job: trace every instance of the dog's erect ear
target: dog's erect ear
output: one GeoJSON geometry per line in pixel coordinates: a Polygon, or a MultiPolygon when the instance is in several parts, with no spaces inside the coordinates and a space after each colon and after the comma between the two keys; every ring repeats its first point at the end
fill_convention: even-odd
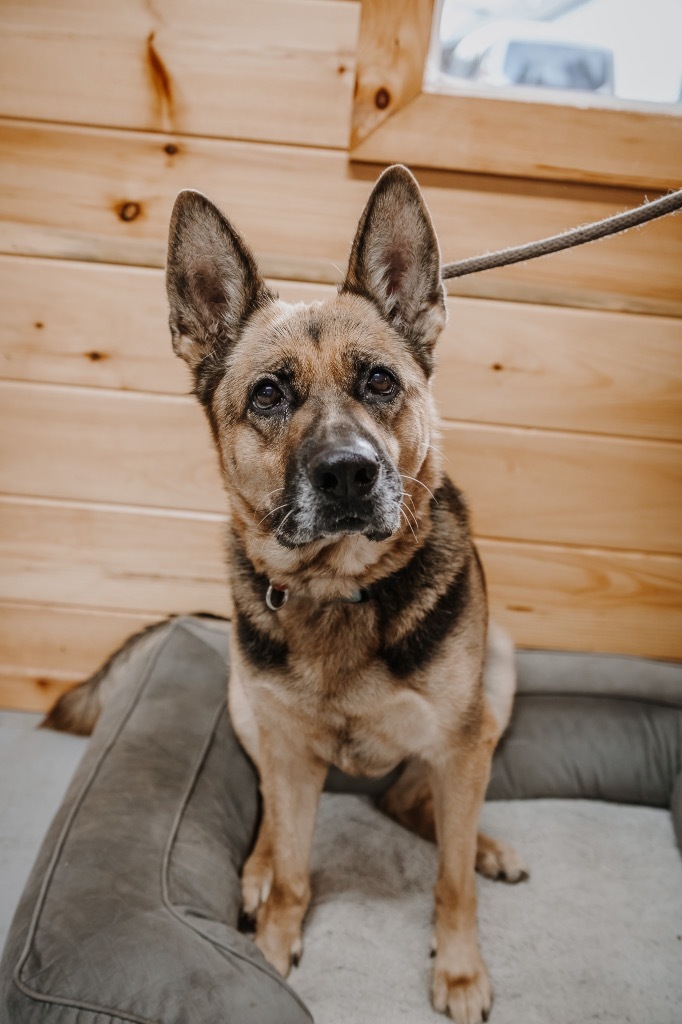
{"type": "Polygon", "coordinates": [[[254,258],[238,234],[221,212],[201,193],[188,190],[178,194],[171,217],[166,277],[166,284],[170,307],[170,325],[174,351],[194,368],[210,353],[220,354],[236,337],[245,319],[261,304],[271,297],[258,271],[254,258]]]}
{"type": "Polygon", "coordinates": [[[428,211],[415,178],[404,166],[396,165],[387,169],[378,180],[361,217],[351,252],[348,271],[342,290],[362,294],[374,301],[384,316],[411,341],[423,363],[430,369],[432,347],[446,320],[443,286],[440,273],[440,255],[438,243],[428,211]]]}

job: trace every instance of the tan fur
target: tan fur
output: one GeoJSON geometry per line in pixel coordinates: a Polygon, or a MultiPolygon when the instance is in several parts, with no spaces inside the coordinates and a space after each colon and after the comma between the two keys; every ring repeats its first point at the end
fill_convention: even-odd
{"type": "Polygon", "coordinates": [[[179,196],[171,227],[168,280],[174,347],[193,369],[197,395],[205,406],[219,453],[231,510],[230,574],[237,621],[231,635],[230,710],[235,729],[259,770],[263,807],[262,829],[243,874],[244,909],[257,917],[256,941],[269,961],[284,975],[302,952],[302,921],[310,898],[308,862],[318,800],[330,764],[352,775],[379,776],[405,761],[409,764],[383,806],[399,820],[439,839],[440,863],[435,895],[436,915],[432,1004],[461,1024],[480,1024],[490,1009],[492,992],[476,935],[475,865],[488,875],[517,881],[525,870],[511,849],[477,834],[477,819],[487,785],[493,749],[509,717],[514,683],[512,653],[498,634],[491,631],[488,676],[483,673],[488,632],[485,586],[461,496],[445,481],[431,391],[432,352],[445,317],[437,241],[419,190],[407,171],[395,167],[380,178],[359,224],[344,285],[335,298],[308,306],[283,303],[268,291],[239,235],[208,201],[191,192],[179,196]],[[371,519],[349,517],[350,527],[335,526],[333,501],[312,475],[313,455],[349,450],[376,474],[369,500],[339,498],[339,508],[373,507],[371,519]],[[367,367],[387,368],[395,386],[386,399],[370,388],[367,367]],[[264,603],[268,584],[291,591],[288,602],[275,613],[264,603]],[[275,392],[274,413],[254,403],[263,382],[275,392]],[[361,605],[342,603],[360,588],[375,596],[361,605]],[[411,661],[412,644],[424,644],[424,656],[411,661]]]}

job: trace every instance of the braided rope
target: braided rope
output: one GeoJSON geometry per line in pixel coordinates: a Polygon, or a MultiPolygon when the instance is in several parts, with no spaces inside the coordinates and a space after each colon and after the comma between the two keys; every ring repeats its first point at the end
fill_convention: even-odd
{"type": "Polygon", "coordinates": [[[481,256],[462,259],[442,266],[442,279],[449,279],[529,260],[619,233],[682,209],[682,188],[662,197],[625,212],[534,242],[507,248],[481,256]]]}

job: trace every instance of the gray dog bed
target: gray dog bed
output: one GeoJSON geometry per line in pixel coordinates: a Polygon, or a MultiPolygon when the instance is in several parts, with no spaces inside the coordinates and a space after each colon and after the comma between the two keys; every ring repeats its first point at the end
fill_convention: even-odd
{"type": "MultiPolygon", "coordinates": [[[[225,709],[226,633],[196,619],[176,619],[111,668],[112,696],[46,838],[15,915],[0,968],[0,1020],[9,1024],[107,1024],[122,1021],[162,1024],[278,1024],[312,1020],[300,996],[272,970],[249,939],[238,932],[239,871],[252,842],[258,816],[257,779],[232,732],[225,709]]],[[[674,800],[678,838],[682,840],[682,686],[678,667],[625,659],[525,652],[519,656],[521,690],[510,730],[495,759],[488,799],[531,797],[589,797],[668,808],[674,800]]],[[[428,931],[434,848],[378,815],[363,798],[353,797],[356,823],[340,826],[333,808],[348,797],[325,798],[313,858],[314,892],[326,891],[326,906],[314,900],[306,934],[310,948],[292,983],[315,1011],[317,1023],[436,1020],[428,1009],[424,931],[428,931]],[[345,928],[338,915],[345,900],[375,917],[366,930],[355,925],[346,953],[362,953],[358,965],[338,952],[345,928]],[[356,846],[364,863],[377,863],[387,888],[375,880],[358,897],[356,846]],[[405,950],[391,953],[397,919],[420,946],[405,962],[405,950]],[[397,900],[402,900],[403,918],[389,920],[397,900]],[[414,964],[414,984],[397,995],[414,964]],[[374,1010],[361,1006],[371,992],[374,1010]],[[366,945],[376,944],[370,966],[366,945]]],[[[595,837],[595,850],[617,851],[623,836],[622,808],[583,804],[560,848],[571,851],[576,834],[595,837]]],[[[682,951],[671,924],[682,908],[679,864],[673,862],[678,875],[663,883],[672,898],[657,911],[658,948],[643,950],[664,970],[682,951]]],[[[632,1018],[640,1023],[673,1024],[675,999],[682,996],[680,980],[654,981],[640,1003],[650,1011],[632,1018]]],[[[637,891],[627,892],[618,924],[635,932],[633,950],[619,953],[624,986],[636,960],[638,919],[652,907],[639,908],[637,891]]],[[[490,916],[510,902],[524,914],[524,891],[491,885],[490,916]]],[[[665,826],[661,813],[642,808],[624,829],[645,828],[664,842],[665,826]]],[[[671,875],[670,849],[664,854],[648,850],[643,868],[671,875]]],[[[528,818],[535,805],[498,804],[509,826],[528,818]]],[[[497,1021],[522,1019],[504,1012],[520,1006],[504,999],[498,985],[497,1021]]],[[[585,892],[571,894],[558,871],[553,897],[585,900],[585,892]]],[[[631,850],[624,858],[631,882],[637,879],[638,860],[631,850]]],[[[547,972],[536,971],[536,993],[540,1007],[547,972]]],[[[486,953],[487,901],[482,899],[482,942],[486,953]]],[[[504,968],[489,955],[494,980],[505,979],[504,968]]],[[[606,1010],[596,1019],[625,1021],[616,999],[616,1017],[606,1010]]],[[[555,1009],[551,1020],[587,1020],[585,1013],[565,1017],[555,1009]]],[[[529,948],[525,955],[542,962],[544,950],[529,948]]],[[[517,842],[527,857],[530,851],[522,837],[517,842]]],[[[539,845],[531,825],[532,848],[539,845]]]]}

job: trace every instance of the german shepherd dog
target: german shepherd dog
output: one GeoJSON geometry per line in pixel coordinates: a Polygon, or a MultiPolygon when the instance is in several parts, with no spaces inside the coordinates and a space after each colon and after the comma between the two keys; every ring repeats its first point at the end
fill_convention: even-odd
{"type": "Polygon", "coordinates": [[[380,176],[360,219],[344,281],[335,297],[308,305],[283,303],[266,285],[245,242],[219,210],[198,192],[181,192],[171,219],[167,275],[173,349],[192,369],[195,393],[207,413],[230,502],[229,562],[234,611],[229,706],[235,730],[259,772],[263,811],[258,838],[242,874],[244,912],[256,918],[256,944],[283,976],[302,953],[302,923],[310,898],[308,862],[318,802],[330,764],[357,776],[380,776],[404,762],[402,774],[381,803],[391,816],[438,842],[432,1005],[461,1024],[477,1024],[489,1014],[493,993],[477,940],[475,870],[516,882],[526,871],[512,848],[476,833],[495,744],[510,716],[514,685],[513,652],[505,634],[488,625],[484,573],[470,534],[466,502],[443,471],[431,386],[435,344],[446,318],[438,242],[417,182],[403,166],[393,166],[380,176]]]}

